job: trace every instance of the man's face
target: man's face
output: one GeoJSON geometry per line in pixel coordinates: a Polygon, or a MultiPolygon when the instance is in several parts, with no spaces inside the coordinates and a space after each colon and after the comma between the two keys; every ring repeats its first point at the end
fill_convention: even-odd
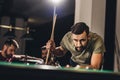
{"type": "Polygon", "coordinates": [[[15,54],[16,47],[12,45],[11,46],[7,46],[6,50],[5,51],[5,56],[8,58],[13,57],[11,56],[15,54]]]}
{"type": "Polygon", "coordinates": [[[42,58],[45,59],[47,55],[47,50],[45,49],[43,50],[42,51],[42,58]]]}
{"type": "Polygon", "coordinates": [[[88,40],[88,36],[86,32],[85,31],[81,34],[77,34],[79,35],[73,34],[72,35],[72,39],[75,46],[75,49],[80,52],[81,50],[81,52],[86,48],[88,40]]]}

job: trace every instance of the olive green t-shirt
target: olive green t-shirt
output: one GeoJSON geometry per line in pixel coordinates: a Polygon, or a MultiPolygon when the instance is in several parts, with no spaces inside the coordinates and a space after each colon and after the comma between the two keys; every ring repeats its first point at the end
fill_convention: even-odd
{"type": "Polygon", "coordinates": [[[99,53],[103,54],[105,52],[105,48],[103,40],[100,36],[95,33],[90,32],[89,34],[90,38],[87,45],[86,49],[81,52],[79,52],[75,50],[75,46],[74,45],[71,37],[72,33],[70,32],[69,32],[65,34],[60,44],[63,48],[64,49],[67,51],[71,52],[72,55],[71,58],[73,61],[79,64],[90,64],[90,62],[92,54],[96,54],[99,53]]]}

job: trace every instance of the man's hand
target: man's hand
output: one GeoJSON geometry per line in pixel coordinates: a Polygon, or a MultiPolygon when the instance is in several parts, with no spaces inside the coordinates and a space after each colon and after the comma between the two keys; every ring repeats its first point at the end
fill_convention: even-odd
{"type": "Polygon", "coordinates": [[[46,48],[48,52],[49,49],[49,51],[55,55],[55,56],[60,57],[64,55],[66,54],[64,53],[68,52],[64,50],[61,46],[57,47],[55,46],[55,42],[53,40],[49,40],[46,44],[46,48]]]}
{"type": "Polygon", "coordinates": [[[55,47],[55,42],[53,40],[49,40],[46,44],[46,49],[52,51],[54,51],[56,46],[55,47]]]}

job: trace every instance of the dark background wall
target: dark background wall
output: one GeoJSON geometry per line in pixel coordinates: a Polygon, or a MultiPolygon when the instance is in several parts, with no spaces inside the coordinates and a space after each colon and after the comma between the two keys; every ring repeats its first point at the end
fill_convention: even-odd
{"type": "Polygon", "coordinates": [[[115,42],[115,33],[116,19],[116,6],[117,0],[106,0],[106,16],[105,20],[106,18],[105,23],[105,38],[104,36],[105,41],[106,51],[104,57],[104,69],[110,70],[114,70],[114,56],[115,42]]]}

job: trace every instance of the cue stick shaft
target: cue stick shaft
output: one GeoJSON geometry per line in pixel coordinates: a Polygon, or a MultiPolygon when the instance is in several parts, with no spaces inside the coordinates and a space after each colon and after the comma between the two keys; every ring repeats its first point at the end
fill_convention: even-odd
{"type": "MultiPolygon", "coordinates": [[[[53,18],[53,22],[51,35],[50,40],[53,40],[54,42],[54,33],[55,25],[57,17],[57,14],[55,14],[53,18]]],[[[48,60],[50,53],[50,49],[48,49],[46,59],[45,64],[49,63],[48,62],[48,60]]]]}

